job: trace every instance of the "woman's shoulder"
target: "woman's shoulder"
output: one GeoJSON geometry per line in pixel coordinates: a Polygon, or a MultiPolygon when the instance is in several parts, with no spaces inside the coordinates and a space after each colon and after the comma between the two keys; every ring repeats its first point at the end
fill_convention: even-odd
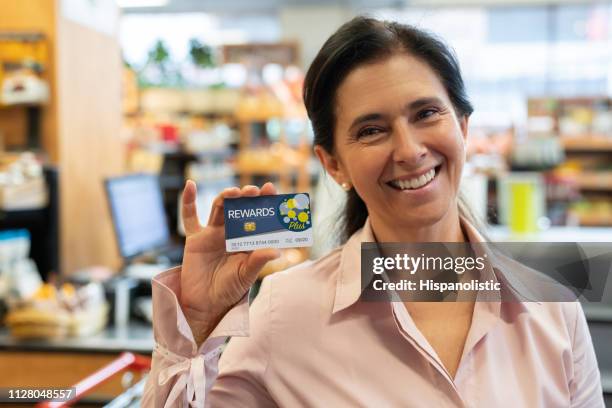
{"type": "Polygon", "coordinates": [[[564,338],[573,343],[577,331],[581,330],[583,325],[581,324],[585,319],[583,309],[581,303],[577,301],[571,302],[526,302],[522,304],[522,309],[526,312],[521,320],[531,331],[536,331],[557,339],[564,338]]]}

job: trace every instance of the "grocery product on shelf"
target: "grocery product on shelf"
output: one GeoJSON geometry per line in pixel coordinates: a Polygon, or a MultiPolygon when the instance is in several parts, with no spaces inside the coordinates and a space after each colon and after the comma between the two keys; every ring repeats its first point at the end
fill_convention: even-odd
{"type": "Polygon", "coordinates": [[[41,77],[47,62],[47,46],[45,36],[39,33],[17,32],[2,32],[0,36],[0,82],[1,86],[0,105],[29,104],[41,104],[47,102],[49,95],[49,87],[47,81],[41,77]]]}
{"type": "Polygon", "coordinates": [[[513,169],[527,169],[531,170],[542,169],[549,169],[561,163],[566,158],[558,137],[548,137],[532,137],[525,140],[516,141],[512,149],[511,160],[513,169]]]}
{"type": "Polygon", "coordinates": [[[569,208],[570,216],[574,218],[576,224],[587,226],[612,226],[612,203],[609,199],[603,198],[592,198],[588,199],[583,199],[576,202],[569,208]]]}
{"type": "Polygon", "coordinates": [[[27,152],[16,155],[4,154],[0,160],[0,209],[7,211],[12,210],[36,209],[46,207],[48,200],[48,196],[47,187],[44,178],[41,164],[33,154],[27,152]]]}
{"type": "Polygon", "coordinates": [[[29,298],[12,301],[5,320],[12,336],[19,338],[54,338],[70,336],[83,336],[92,334],[101,330],[106,326],[109,307],[104,298],[103,288],[97,283],[91,283],[77,289],[72,284],[64,284],[59,288],[47,283],[40,286],[36,292],[29,298]]]}
{"type": "Polygon", "coordinates": [[[566,208],[567,224],[590,226],[612,226],[612,97],[583,97],[581,98],[534,98],[529,100],[528,105],[529,122],[535,135],[545,133],[556,139],[563,150],[565,158],[554,170],[554,174],[561,177],[575,192],[569,199],[551,201],[557,209],[561,205],[566,208]]]}
{"type": "Polygon", "coordinates": [[[2,90],[0,100],[4,105],[25,104],[41,104],[47,102],[49,95],[49,88],[47,83],[39,77],[35,71],[29,68],[18,68],[10,70],[6,68],[2,83],[2,90]]]}

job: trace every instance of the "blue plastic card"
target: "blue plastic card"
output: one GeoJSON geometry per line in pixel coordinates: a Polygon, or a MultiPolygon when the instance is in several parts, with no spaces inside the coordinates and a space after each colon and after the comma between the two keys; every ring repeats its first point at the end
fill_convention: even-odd
{"type": "Polygon", "coordinates": [[[226,246],[226,252],[249,251],[264,248],[283,248],[312,246],[313,241],[310,199],[307,193],[272,195],[250,197],[224,199],[225,232],[226,246]]]}

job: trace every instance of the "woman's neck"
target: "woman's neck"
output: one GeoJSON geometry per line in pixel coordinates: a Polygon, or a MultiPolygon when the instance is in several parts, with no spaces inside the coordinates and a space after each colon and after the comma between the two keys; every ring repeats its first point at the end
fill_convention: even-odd
{"type": "Polygon", "coordinates": [[[412,226],[402,226],[398,224],[388,225],[377,218],[370,216],[370,223],[372,230],[374,236],[378,242],[465,242],[467,239],[462,229],[458,209],[449,212],[441,219],[432,225],[412,226]]]}

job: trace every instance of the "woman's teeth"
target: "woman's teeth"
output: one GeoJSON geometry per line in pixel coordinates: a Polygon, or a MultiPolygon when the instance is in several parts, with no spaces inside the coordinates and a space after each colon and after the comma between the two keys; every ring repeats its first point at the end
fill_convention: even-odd
{"type": "Polygon", "coordinates": [[[404,190],[405,189],[417,189],[427,184],[434,178],[436,173],[433,167],[431,170],[424,174],[419,177],[416,177],[412,179],[406,180],[394,180],[389,183],[396,188],[404,190]]]}

